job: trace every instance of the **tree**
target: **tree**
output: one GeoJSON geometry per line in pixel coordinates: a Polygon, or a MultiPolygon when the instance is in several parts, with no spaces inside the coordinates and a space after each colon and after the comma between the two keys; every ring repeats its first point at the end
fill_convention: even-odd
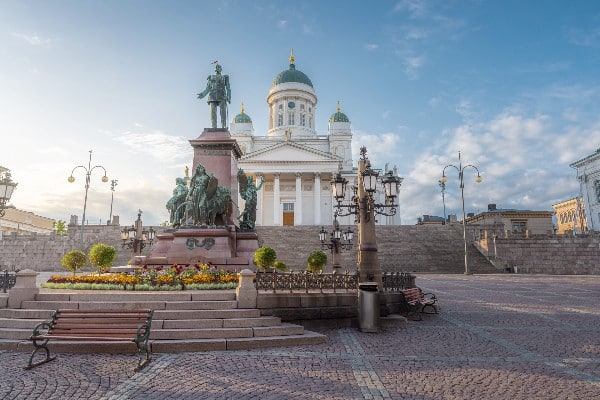
{"type": "Polygon", "coordinates": [[[71,250],[63,256],[61,260],[61,264],[68,270],[75,274],[77,270],[83,268],[86,264],[86,257],[85,253],[79,250],[71,250]]]}
{"type": "Polygon", "coordinates": [[[321,250],[316,250],[311,252],[308,258],[308,262],[307,269],[312,272],[321,272],[326,264],[327,260],[327,256],[325,252],[321,250]]]}
{"type": "Polygon", "coordinates": [[[276,254],[275,250],[270,247],[261,247],[255,251],[253,258],[255,263],[258,268],[265,270],[269,268],[273,268],[276,260],[276,254]]]}
{"type": "Polygon", "coordinates": [[[112,246],[107,245],[102,243],[98,243],[93,246],[90,250],[89,257],[90,263],[95,266],[96,266],[99,273],[108,271],[112,265],[116,257],[116,249],[112,246]]]}
{"type": "Polygon", "coordinates": [[[56,234],[62,236],[66,236],[67,234],[68,228],[65,220],[58,220],[53,222],[53,227],[56,234]]]}

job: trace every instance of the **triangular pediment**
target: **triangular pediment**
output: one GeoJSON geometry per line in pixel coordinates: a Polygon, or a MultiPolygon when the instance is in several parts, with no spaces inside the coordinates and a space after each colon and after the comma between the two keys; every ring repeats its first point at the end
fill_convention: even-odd
{"type": "Polygon", "coordinates": [[[240,162],[251,163],[255,162],[259,163],[264,162],[274,163],[283,162],[306,162],[310,163],[329,162],[338,162],[342,160],[339,156],[330,154],[317,149],[292,142],[283,142],[247,154],[240,158],[240,162]]]}

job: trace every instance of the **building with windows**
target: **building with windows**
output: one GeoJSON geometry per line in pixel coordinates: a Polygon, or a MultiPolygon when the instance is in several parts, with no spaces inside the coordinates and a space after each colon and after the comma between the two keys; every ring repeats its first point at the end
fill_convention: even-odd
{"type": "MultiPolygon", "coordinates": [[[[349,182],[350,189],[356,180],[356,167],[352,158],[352,133],[350,119],[342,111],[339,102],[336,111],[330,116],[327,134],[320,134],[315,130],[316,110],[318,99],[311,79],[304,73],[296,68],[295,59],[291,54],[289,67],[274,78],[266,99],[269,109],[269,119],[268,130],[264,136],[255,135],[252,120],[246,113],[243,105],[240,113],[233,118],[230,127],[231,136],[236,140],[243,155],[238,161],[238,167],[243,169],[247,174],[255,176],[257,184],[263,179],[264,183],[258,194],[256,226],[307,225],[330,225],[333,219],[333,199],[330,184],[333,176],[339,171],[349,182]]],[[[379,218],[379,223],[385,225],[400,224],[399,211],[396,216],[379,218]]],[[[338,217],[339,224],[354,224],[354,216],[338,217]]],[[[383,193],[378,193],[381,203],[384,198],[383,193]]],[[[240,198],[237,205],[242,208],[240,198]]]]}
{"type": "Polygon", "coordinates": [[[515,209],[498,209],[495,204],[488,204],[488,212],[483,212],[473,216],[467,217],[466,221],[467,225],[476,225],[481,226],[485,225],[502,224],[505,230],[512,235],[526,236],[544,234],[553,234],[554,230],[552,218],[554,213],[550,211],[517,210],[515,209]]]}
{"type": "Polygon", "coordinates": [[[587,229],[593,231],[600,231],[600,147],[595,152],[571,164],[570,167],[574,168],[577,172],[577,176],[580,186],[580,191],[579,196],[583,201],[583,206],[585,210],[585,217],[587,229]]]}
{"type": "Polygon", "coordinates": [[[556,233],[559,234],[571,233],[579,234],[587,232],[587,226],[585,214],[585,206],[583,200],[579,196],[565,201],[552,205],[556,215],[557,227],[556,233]]]}

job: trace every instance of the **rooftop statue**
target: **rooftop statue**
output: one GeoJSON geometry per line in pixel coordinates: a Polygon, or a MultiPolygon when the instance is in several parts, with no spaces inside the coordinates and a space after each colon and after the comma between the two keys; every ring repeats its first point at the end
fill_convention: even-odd
{"type": "Polygon", "coordinates": [[[239,194],[245,201],[245,206],[243,212],[239,215],[240,228],[244,230],[253,230],[255,226],[257,202],[257,193],[261,188],[264,182],[264,178],[261,177],[260,185],[256,186],[253,176],[247,176],[243,170],[244,169],[239,169],[237,174],[239,187],[239,194]]]}
{"type": "Polygon", "coordinates": [[[217,128],[217,115],[216,110],[219,106],[220,112],[221,124],[222,128],[227,128],[227,103],[230,103],[231,99],[231,91],[229,81],[229,75],[221,75],[222,67],[215,61],[215,74],[208,76],[206,89],[202,92],[198,94],[198,98],[202,100],[208,93],[207,102],[210,106],[210,111],[212,128],[217,128]]]}

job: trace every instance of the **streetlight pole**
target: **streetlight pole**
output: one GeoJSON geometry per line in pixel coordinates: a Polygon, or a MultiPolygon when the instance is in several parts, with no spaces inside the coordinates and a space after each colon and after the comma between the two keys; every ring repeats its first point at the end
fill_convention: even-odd
{"type": "Polygon", "coordinates": [[[446,223],[447,218],[446,214],[445,199],[445,190],[446,184],[440,180],[439,183],[440,188],[441,186],[441,193],[442,195],[443,207],[444,223],[446,223]]]}
{"type": "Polygon", "coordinates": [[[112,222],[113,201],[114,197],[115,186],[117,186],[118,182],[118,180],[111,180],[111,200],[110,213],[108,223],[107,225],[110,225],[112,222]]]}
{"type": "Polygon", "coordinates": [[[80,238],[80,246],[82,251],[84,249],[83,242],[83,232],[85,221],[87,202],[89,186],[90,186],[90,180],[92,171],[96,168],[101,168],[104,172],[104,176],[102,176],[101,181],[104,183],[108,182],[108,178],[106,173],[106,169],[102,166],[98,165],[91,167],[92,150],[89,150],[89,159],[87,169],[85,166],[81,165],[74,167],[71,174],[68,178],[68,183],[73,183],[75,180],[73,173],[76,169],[81,168],[85,171],[85,193],[83,210],[83,214],[81,223],[80,238]]]}
{"type": "Polygon", "coordinates": [[[464,172],[469,166],[477,171],[477,175],[475,179],[476,182],[479,183],[483,180],[477,167],[471,164],[463,166],[462,163],[460,151],[459,152],[459,165],[458,167],[452,164],[450,164],[444,167],[442,176],[439,181],[440,183],[445,185],[447,178],[445,172],[448,167],[451,167],[457,170],[459,174],[459,180],[461,192],[462,209],[463,217],[463,231],[464,253],[464,266],[465,270],[464,274],[468,275],[471,274],[468,264],[467,242],[466,227],[466,218],[464,196],[464,172]]]}

